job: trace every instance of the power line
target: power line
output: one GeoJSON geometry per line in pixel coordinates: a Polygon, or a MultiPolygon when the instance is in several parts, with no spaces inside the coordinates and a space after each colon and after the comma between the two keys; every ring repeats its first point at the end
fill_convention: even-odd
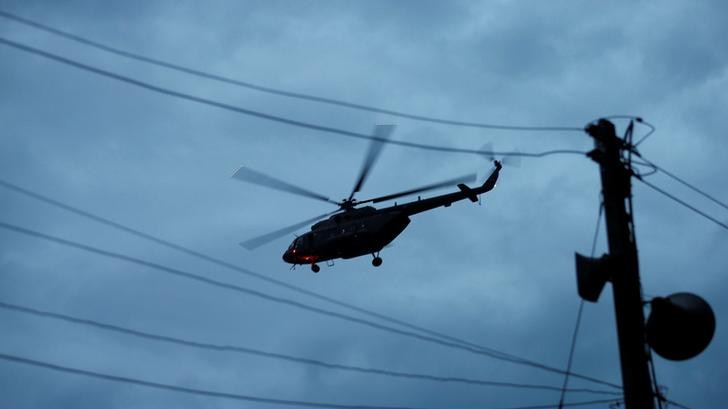
{"type": "Polygon", "coordinates": [[[91,213],[81,209],[29,190],[4,180],[0,179],[0,186],[19,194],[62,209],[102,224],[186,254],[209,262],[236,272],[245,274],[275,285],[360,313],[430,335],[490,352],[494,354],[515,359],[521,359],[516,356],[499,351],[419,326],[382,314],[297,286],[267,276],[183,246],[171,242],[91,213]]]}
{"type": "MultiPolygon", "coordinates": [[[[114,375],[54,364],[44,361],[36,360],[9,354],[0,354],[0,359],[4,360],[51,370],[58,372],[73,374],[120,383],[130,384],[152,388],[203,396],[214,397],[242,401],[248,401],[271,404],[338,409],[421,409],[403,406],[346,405],[342,404],[281,399],[214,391],[180,386],[114,375]]],[[[613,403],[615,399],[605,399],[571,403],[565,406],[585,406],[604,403],[613,403]]],[[[554,404],[548,405],[523,406],[506,409],[544,409],[553,408],[554,404]]]]}
{"type": "MultiPolygon", "coordinates": [[[[287,283],[230,263],[171,242],[91,213],[0,179],[0,187],[4,187],[12,191],[42,202],[62,209],[105,225],[164,246],[229,269],[233,271],[245,274],[284,288],[372,317],[429,335],[449,341],[485,351],[508,359],[535,363],[516,356],[426,328],[339,300],[287,283]]],[[[620,386],[612,384],[611,386],[620,386]]]]}
{"type": "Polygon", "coordinates": [[[598,216],[596,224],[595,231],[593,239],[591,248],[590,257],[594,257],[598,240],[598,234],[600,229],[601,221],[604,209],[604,205],[603,201],[600,201],[599,211],[598,212],[598,216]]]}
{"type": "MultiPolygon", "coordinates": [[[[558,407],[563,408],[564,404],[564,400],[567,390],[569,376],[571,372],[572,362],[581,321],[584,304],[584,300],[582,298],[579,304],[577,316],[572,338],[563,385],[561,391],[560,399],[558,407]]],[[[591,248],[590,257],[593,259],[596,248],[604,206],[603,200],[600,201],[597,220],[591,248]]]]}
{"type": "Polygon", "coordinates": [[[722,222],[702,211],[680,199],[664,190],[660,188],[641,178],[636,178],[644,184],[689,209],[718,225],[728,230],[728,225],[722,222]]]}
{"type": "Polygon", "coordinates": [[[277,89],[206,72],[138,54],[117,48],[74,34],[4,11],[0,10],[0,16],[14,21],[94,48],[120,56],[196,76],[228,84],[271,94],[354,109],[421,121],[448,125],[486,129],[529,131],[583,131],[582,127],[546,126],[517,126],[453,120],[413,114],[329,98],[277,89]]]}
{"type": "Polygon", "coordinates": [[[648,361],[650,369],[652,379],[653,383],[654,397],[657,403],[659,409],[664,409],[663,405],[664,397],[657,379],[654,361],[652,352],[652,348],[648,348],[648,361]]]}
{"type": "Polygon", "coordinates": [[[634,147],[637,147],[653,134],[656,130],[655,126],[645,121],[640,118],[638,118],[640,123],[644,124],[650,128],[648,132],[644,135],[635,143],[634,142],[634,147]]]}
{"type": "Polygon", "coordinates": [[[560,398],[559,402],[558,407],[560,409],[564,407],[564,402],[565,396],[567,392],[568,380],[571,369],[574,351],[580,325],[583,309],[584,303],[582,298],[579,304],[576,322],[572,336],[572,340],[569,353],[567,364],[566,373],[564,376],[564,381],[561,389],[560,398]]]}
{"type": "MultiPolygon", "coordinates": [[[[512,358],[481,349],[420,334],[380,324],[363,319],[271,295],[234,284],[223,282],[137,258],[101,249],[84,244],[35,231],[11,224],[0,222],[0,228],[44,240],[107,257],[143,266],[172,275],[188,279],[196,282],[253,296],[270,301],[291,306],[308,311],[377,329],[387,332],[473,353],[516,364],[544,370],[549,372],[563,374],[563,370],[520,358],[512,358]]],[[[622,388],[618,385],[583,375],[571,374],[575,377],[616,388],[622,388]]]]}
{"type": "MultiPolygon", "coordinates": [[[[385,369],[371,368],[333,363],[329,362],[235,345],[221,345],[189,340],[170,336],[151,333],[79,317],[27,307],[0,301],[0,308],[16,312],[78,324],[150,340],[170,343],[199,349],[244,354],[248,354],[331,369],[403,378],[433,381],[444,383],[459,383],[483,386],[559,391],[561,389],[554,386],[484,380],[459,377],[448,377],[425,374],[395,371],[385,369]]],[[[597,394],[620,395],[619,392],[606,391],[589,389],[572,389],[568,392],[577,392],[597,394]]]]}
{"type": "Polygon", "coordinates": [[[647,164],[655,169],[699,194],[720,206],[727,210],[728,210],[728,204],[723,202],[711,195],[700,189],[699,189],[692,184],[679,177],[654,163],[643,158],[643,159],[647,164]]]}
{"type": "Polygon", "coordinates": [[[576,345],[576,339],[579,334],[579,327],[581,323],[581,315],[584,310],[584,300],[579,301],[579,309],[576,315],[576,323],[574,326],[574,332],[571,336],[571,346],[569,349],[569,358],[566,364],[566,373],[564,376],[564,382],[561,388],[561,395],[559,399],[559,409],[564,408],[564,399],[566,396],[566,392],[568,392],[569,379],[569,375],[571,372],[571,364],[574,357],[574,348],[576,345]]]}
{"type": "Polygon", "coordinates": [[[565,149],[552,150],[532,153],[522,152],[495,152],[471,149],[457,148],[431,145],[388,139],[327,126],[319,125],[252,110],[184,93],[155,85],[95,67],[32,47],[0,37],[0,43],[19,50],[36,55],[86,71],[142,88],[151,91],[245,115],[307,129],[359,139],[374,140],[395,145],[430,151],[466,154],[471,154],[497,156],[516,156],[537,158],[560,154],[572,154],[585,155],[584,151],[565,149]]]}
{"type": "Polygon", "coordinates": [[[648,162],[639,160],[633,158],[630,160],[632,172],[634,172],[635,176],[644,178],[653,175],[659,171],[654,165],[648,162]],[[644,166],[649,168],[648,173],[643,173],[633,165],[644,166]]]}

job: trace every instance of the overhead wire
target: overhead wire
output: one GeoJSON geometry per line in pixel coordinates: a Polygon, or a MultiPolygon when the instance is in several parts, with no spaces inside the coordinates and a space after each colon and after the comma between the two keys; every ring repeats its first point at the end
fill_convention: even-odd
{"type": "Polygon", "coordinates": [[[368,135],[327,127],[311,124],[257,112],[177,92],[159,87],[106,71],[37,49],[2,38],[0,38],[0,42],[20,50],[38,55],[82,69],[161,93],[210,105],[240,113],[311,129],[364,139],[372,139],[403,146],[443,152],[479,154],[484,155],[541,157],[558,154],[584,154],[584,152],[576,150],[554,150],[536,153],[514,152],[495,152],[479,150],[452,148],[420,144],[402,141],[385,140],[368,135]]]}
{"type": "MultiPolygon", "coordinates": [[[[427,374],[397,371],[385,369],[365,367],[335,363],[237,345],[228,345],[216,344],[157,334],[89,319],[0,301],[0,308],[20,313],[77,324],[154,341],[163,342],[194,348],[213,351],[252,355],[303,364],[316,366],[328,369],[410,379],[432,381],[442,383],[457,383],[483,386],[554,391],[560,391],[559,387],[546,385],[496,381],[459,377],[450,377],[427,374]]],[[[622,395],[618,392],[583,388],[568,390],[573,393],[584,393],[608,395],[622,395]]]]}
{"type": "MultiPolygon", "coordinates": [[[[4,222],[0,222],[0,229],[10,231],[99,255],[150,268],[168,274],[211,286],[249,295],[277,303],[291,306],[314,313],[381,330],[386,332],[416,339],[434,344],[465,351],[518,365],[541,369],[548,372],[563,374],[563,370],[520,358],[513,358],[474,347],[388,326],[360,318],[272,295],[238,285],[224,282],[138,258],[102,249],[92,246],[50,235],[4,222]]],[[[592,382],[617,388],[622,388],[618,385],[583,375],[572,374],[572,376],[592,382]]]]}
{"type": "Polygon", "coordinates": [[[559,149],[540,152],[495,152],[472,149],[438,146],[383,138],[333,127],[315,124],[265,113],[204,98],[162,87],[95,67],[42,50],[0,37],[0,43],[25,52],[40,56],[86,71],[142,88],[151,91],[181,99],[195,102],[233,112],[302,128],[359,139],[374,140],[400,146],[430,151],[466,154],[501,156],[514,156],[538,158],[552,155],[569,154],[585,155],[584,151],[569,149],[559,149]]]}
{"type": "MultiPolygon", "coordinates": [[[[631,119],[650,128],[649,132],[645,135],[636,143],[632,143],[632,136],[630,132],[630,140],[626,142],[630,148],[628,151],[630,155],[630,165],[635,164],[651,168],[650,173],[645,173],[635,172],[635,175],[638,179],[652,188],[664,194],[703,216],[708,218],[713,221],[717,221],[704,213],[651,184],[645,182],[643,178],[647,177],[659,172],[669,177],[698,194],[727,210],[728,210],[728,204],[718,199],[714,196],[698,188],[694,185],[681,178],[642,156],[635,148],[639,145],[653,133],[656,129],[653,125],[644,120],[640,117],[628,115],[613,115],[605,118],[620,118],[631,119]],[[632,159],[631,154],[637,156],[639,160],[632,159]]],[[[723,223],[718,222],[721,226],[725,227],[723,223]]]]}
{"type": "Polygon", "coordinates": [[[484,346],[437,331],[413,324],[409,322],[386,315],[343,301],[279,280],[267,276],[211,256],[149,234],[113,221],[38,193],[29,190],[4,180],[0,179],[0,186],[14,192],[94,221],[102,224],[186,254],[209,262],[236,272],[245,274],[284,288],[375,318],[435,337],[474,348],[480,349],[494,355],[500,356],[509,360],[519,360],[525,362],[533,362],[508,353],[484,346]]]}
{"type": "Polygon", "coordinates": [[[651,376],[654,398],[657,403],[658,409],[663,409],[663,402],[665,401],[665,397],[660,389],[660,386],[657,379],[654,361],[652,352],[652,348],[648,345],[647,352],[648,358],[648,362],[651,376]]]}
{"type": "Polygon", "coordinates": [[[669,198],[687,208],[709,220],[721,227],[728,230],[728,224],[724,223],[702,211],[662,189],[642,178],[636,178],[641,182],[647,186],[669,198]]]}
{"type": "Polygon", "coordinates": [[[643,120],[638,121],[644,125],[648,126],[650,128],[648,132],[639,139],[633,146],[636,147],[640,145],[656,131],[656,127],[649,123],[643,120]]]}
{"type": "Polygon", "coordinates": [[[632,165],[643,166],[650,168],[647,173],[643,173],[635,168],[635,166],[632,166],[632,169],[636,176],[641,177],[648,177],[655,174],[659,172],[657,168],[650,163],[636,159],[632,158],[632,165]]]}
{"type": "MultiPolygon", "coordinates": [[[[0,37],[0,43],[25,51],[76,67],[151,90],[178,97],[242,113],[306,128],[327,132],[336,133],[357,138],[381,140],[370,135],[360,134],[339,129],[315,125],[261,113],[177,92],[152,85],[77,62],[5,39],[0,37]]],[[[453,148],[419,144],[403,141],[382,140],[384,142],[415,148],[444,152],[477,154],[484,155],[541,157],[558,154],[583,154],[586,152],[575,150],[554,150],[536,153],[514,152],[495,152],[479,150],[453,148]]]]}
{"type": "Polygon", "coordinates": [[[727,210],[728,210],[728,204],[720,200],[681,178],[674,174],[659,166],[653,162],[646,159],[642,158],[643,161],[650,166],[688,188],[727,210]]]}
{"type": "MultiPolygon", "coordinates": [[[[722,222],[682,200],[670,193],[645,180],[645,178],[659,171],[664,174],[727,210],[728,210],[728,204],[721,201],[668,171],[643,157],[635,148],[639,143],[633,144],[631,140],[632,138],[632,123],[628,130],[629,140],[625,140],[626,146],[631,147],[627,150],[629,166],[634,176],[641,182],[649,187],[682,205],[698,214],[722,227],[728,230],[728,225],[722,222]],[[651,167],[650,173],[644,174],[634,170],[632,166],[633,162],[634,164],[651,167]],[[632,153],[639,158],[639,160],[633,160],[632,153]]],[[[647,124],[654,131],[655,128],[651,125],[647,124]]],[[[638,117],[640,123],[645,123],[638,117]]],[[[631,205],[631,197],[630,199],[630,207],[631,205]]],[[[646,139],[643,136],[642,140],[646,139]]]]}
{"type": "MultiPolygon", "coordinates": [[[[558,407],[560,409],[564,407],[564,400],[567,392],[569,376],[570,374],[573,361],[573,357],[578,336],[584,305],[584,300],[580,299],[577,315],[571,342],[563,384],[562,385],[558,407]]],[[[595,253],[601,224],[601,221],[604,209],[604,203],[600,194],[600,200],[597,220],[591,248],[590,257],[593,258],[595,253]]]]}
{"type": "Polygon", "coordinates": [[[564,407],[564,401],[567,391],[569,374],[570,374],[574,351],[577,338],[583,310],[584,302],[582,298],[579,304],[576,322],[572,336],[572,340],[569,352],[566,370],[564,377],[564,381],[562,387],[560,391],[560,397],[558,407],[560,409],[564,407]]]}
{"type": "MultiPolygon", "coordinates": [[[[633,146],[634,130],[634,121],[631,121],[625,132],[623,139],[626,146],[630,147],[627,151],[627,159],[626,166],[628,170],[634,174],[634,157],[638,155],[633,155],[636,150],[633,146]]],[[[628,211],[628,220],[629,228],[628,228],[631,238],[632,243],[634,243],[635,250],[637,247],[637,235],[636,226],[634,218],[634,202],[631,188],[627,197],[628,211]]],[[[640,282],[640,297],[644,300],[643,290],[640,282]]],[[[646,175],[640,175],[639,179],[646,175]]]]}
{"type": "MultiPolygon", "coordinates": [[[[282,399],[249,395],[239,394],[187,387],[115,375],[60,365],[52,363],[11,354],[0,353],[0,360],[8,361],[69,374],[73,374],[120,383],[130,384],[152,388],[201,396],[214,397],[240,401],[244,401],[280,405],[337,409],[422,409],[405,406],[380,406],[356,404],[357,405],[282,399]]],[[[603,403],[614,402],[614,398],[571,403],[567,406],[585,406],[603,403]]],[[[554,405],[534,405],[508,408],[506,409],[543,409],[552,408],[554,405]]]]}
{"type": "Polygon", "coordinates": [[[64,210],[91,220],[163,246],[228,269],[240,273],[253,277],[286,289],[317,299],[375,318],[436,337],[487,351],[494,354],[514,359],[521,359],[513,355],[480,345],[398,319],[340,300],[264,275],[220,259],[141,231],[70,205],[33,191],[24,188],[0,178],[0,186],[11,191],[41,202],[64,210]]]}
{"type": "Polygon", "coordinates": [[[70,33],[43,23],[0,10],[0,16],[25,25],[30,26],[48,33],[116,55],[199,77],[266,93],[358,110],[384,114],[391,116],[427,122],[454,126],[515,131],[583,131],[582,127],[554,126],[529,126],[494,124],[469,121],[461,121],[434,117],[403,112],[329,98],[277,89],[219,75],[191,68],[113,47],[76,34],[70,33]]]}

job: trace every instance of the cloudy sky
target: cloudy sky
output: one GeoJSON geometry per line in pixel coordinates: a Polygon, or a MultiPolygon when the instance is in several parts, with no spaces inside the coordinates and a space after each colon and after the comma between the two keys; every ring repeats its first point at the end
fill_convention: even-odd
{"type": "MultiPolygon", "coordinates": [[[[201,343],[236,346],[345,365],[448,377],[560,386],[562,376],[270,300],[289,301],[413,333],[418,332],[243,273],[240,269],[418,326],[553,367],[565,368],[578,307],[573,252],[590,253],[601,190],[597,165],[581,155],[554,155],[503,169],[497,189],[482,197],[482,207],[466,201],[415,216],[407,230],[382,253],[384,265],[373,269],[369,257],[338,261],[315,276],[306,265],[293,270],[279,258],[293,234],[251,252],[237,245],[242,240],[333,210],[326,204],[234,181],[229,176],[242,164],[339,200],[350,193],[368,142],[257,118],[155,93],[2,45],[0,51],[0,176],[6,182],[240,267],[226,268],[93,221],[3,187],[0,191],[0,221],[266,294],[267,299],[2,229],[0,233],[0,302],[201,343]]],[[[432,117],[510,125],[581,127],[602,115],[641,115],[658,129],[640,148],[642,155],[726,202],[728,103],[728,5],[720,1],[608,2],[269,1],[157,2],[3,1],[1,9],[120,49],[263,86],[432,117]]],[[[152,340],[0,307],[0,353],[95,372],[190,388],[277,399],[377,406],[492,408],[558,403],[559,392],[401,378],[339,370],[249,354],[214,351],[152,340]]],[[[644,292],[648,298],[689,290],[712,304],[719,323],[712,344],[699,357],[680,363],[655,358],[658,381],[671,399],[692,408],[718,408],[728,397],[723,381],[728,377],[727,304],[728,231],[635,181],[635,216],[644,292]]],[[[0,17],[0,37],[165,88],[280,117],[365,134],[377,124],[397,124],[393,139],[468,149],[491,143],[497,150],[535,152],[557,149],[588,151],[593,143],[584,132],[507,131],[443,125],[282,97],[195,77],[110,54],[0,17]]],[[[262,407],[257,403],[190,395],[62,373],[15,362],[0,361],[0,406],[10,408],[61,407],[85,408],[262,407]]],[[[389,145],[374,168],[359,198],[381,195],[475,171],[484,176],[491,166],[482,156],[431,152],[389,145]]],[[[577,373],[621,384],[611,290],[608,286],[597,304],[586,304],[572,367],[577,373]]],[[[649,180],[725,222],[728,212],[658,173],[649,180]]],[[[572,392],[566,402],[601,400],[611,396],[572,392]]],[[[570,387],[610,390],[608,386],[572,379],[570,387]]],[[[606,238],[602,229],[596,253],[605,252],[606,238]]],[[[620,134],[628,122],[615,119],[620,134]]],[[[638,138],[649,129],[637,126],[638,138]]]]}

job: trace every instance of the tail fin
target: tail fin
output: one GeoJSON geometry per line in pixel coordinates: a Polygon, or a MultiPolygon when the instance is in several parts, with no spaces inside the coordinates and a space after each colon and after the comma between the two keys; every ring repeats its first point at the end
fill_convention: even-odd
{"type": "Polygon", "coordinates": [[[495,169],[483,184],[482,187],[485,188],[485,192],[492,190],[495,186],[502,166],[501,162],[497,160],[493,161],[495,169]]]}

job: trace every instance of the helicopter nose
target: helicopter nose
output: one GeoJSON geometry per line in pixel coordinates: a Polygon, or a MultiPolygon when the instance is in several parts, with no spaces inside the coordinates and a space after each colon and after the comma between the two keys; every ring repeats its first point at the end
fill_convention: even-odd
{"type": "Polygon", "coordinates": [[[282,257],[282,258],[285,262],[293,264],[295,263],[292,253],[289,251],[285,251],[282,257]]]}

